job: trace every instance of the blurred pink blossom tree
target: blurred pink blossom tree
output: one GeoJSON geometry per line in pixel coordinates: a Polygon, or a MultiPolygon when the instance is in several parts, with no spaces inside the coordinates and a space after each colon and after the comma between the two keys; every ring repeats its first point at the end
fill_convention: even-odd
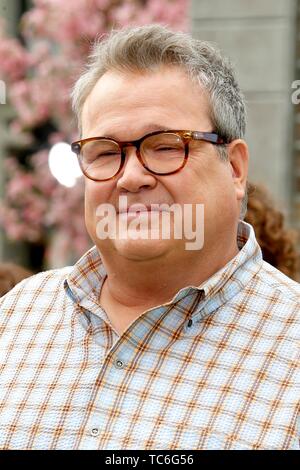
{"type": "Polygon", "coordinates": [[[32,8],[22,16],[20,23],[20,39],[7,37],[4,21],[0,21],[0,77],[7,85],[8,103],[15,110],[15,116],[9,123],[10,140],[23,143],[23,163],[19,160],[17,153],[11,148],[5,163],[7,180],[3,199],[0,206],[0,222],[9,239],[49,244],[46,251],[47,258],[53,258],[49,241],[54,234],[60,233],[62,242],[59,251],[63,254],[71,251],[74,259],[82,254],[91,245],[85,229],[83,210],[83,183],[81,179],[74,188],[63,187],[53,178],[48,167],[48,152],[53,144],[58,141],[72,142],[78,137],[75,122],[71,112],[69,97],[71,87],[79,75],[90,49],[93,40],[111,29],[131,25],[141,25],[155,22],[166,24],[174,29],[187,30],[188,0],[75,0],[34,0],[32,8]],[[45,142],[38,142],[35,130],[48,125],[49,130],[45,142]]]}

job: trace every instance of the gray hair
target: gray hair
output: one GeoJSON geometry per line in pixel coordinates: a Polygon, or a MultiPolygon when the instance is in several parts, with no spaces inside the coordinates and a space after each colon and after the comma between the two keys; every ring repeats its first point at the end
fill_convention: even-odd
{"type": "MultiPolygon", "coordinates": [[[[106,38],[100,38],[95,41],[85,69],[83,73],[76,82],[71,93],[72,108],[77,118],[78,124],[81,130],[81,115],[84,103],[97,82],[107,71],[112,70],[133,72],[140,71],[153,71],[164,65],[178,65],[186,71],[191,80],[202,86],[208,94],[212,124],[215,132],[229,141],[244,137],[246,125],[246,112],[244,98],[236,80],[234,71],[228,59],[222,56],[219,50],[214,46],[206,41],[198,40],[185,33],[172,31],[161,25],[153,24],[145,26],[112,31],[106,38]]],[[[222,159],[227,160],[226,146],[217,146],[222,159]]],[[[246,211],[247,201],[245,197],[242,205],[241,218],[243,218],[246,211]]]]}

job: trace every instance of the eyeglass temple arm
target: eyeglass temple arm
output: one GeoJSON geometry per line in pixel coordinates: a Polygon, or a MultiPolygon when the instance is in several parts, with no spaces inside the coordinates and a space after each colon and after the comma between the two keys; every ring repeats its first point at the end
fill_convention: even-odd
{"type": "Polygon", "coordinates": [[[191,137],[196,140],[205,140],[210,142],[214,144],[224,144],[228,143],[228,142],[217,134],[213,132],[212,133],[208,132],[201,132],[195,131],[191,133],[191,137]]]}

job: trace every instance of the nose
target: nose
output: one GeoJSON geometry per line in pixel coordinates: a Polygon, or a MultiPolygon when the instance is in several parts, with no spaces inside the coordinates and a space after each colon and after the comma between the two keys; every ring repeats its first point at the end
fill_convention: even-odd
{"type": "Polygon", "coordinates": [[[126,159],[120,175],[117,181],[117,187],[120,191],[133,192],[138,192],[142,189],[151,189],[155,187],[157,181],[154,174],[150,173],[147,169],[145,169],[139,160],[136,154],[136,148],[132,146],[126,148],[126,159]]]}

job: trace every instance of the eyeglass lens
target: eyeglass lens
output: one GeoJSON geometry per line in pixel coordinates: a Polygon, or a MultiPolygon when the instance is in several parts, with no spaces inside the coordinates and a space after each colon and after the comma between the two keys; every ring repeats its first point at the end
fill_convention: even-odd
{"type": "MultiPolygon", "coordinates": [[[[185,156],[185,147],[184,143],[179,135],[172,133],[161,133],[146,138],[142,143],[140,149],[141,158],[143,162],[149,170],[159,173],[167,173],[178,170],[183,163],[185,156]]],[[[115,142],[108,139],[101,139],[99,140],[86,142],[83,147],[80,155],[81,163],[86,174],[91,177],[97,179],[105,179],[114,176],[119,170],[121,163],[121,147],[115,142]]]]}

